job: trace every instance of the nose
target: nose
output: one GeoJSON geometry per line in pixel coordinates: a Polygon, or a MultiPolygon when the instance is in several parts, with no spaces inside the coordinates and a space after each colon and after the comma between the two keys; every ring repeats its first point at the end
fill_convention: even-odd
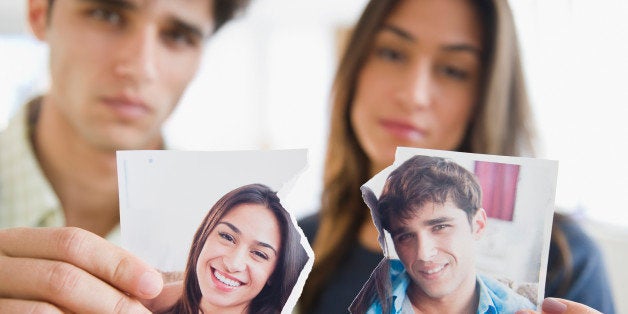
{"type": "Polygon", "coordinates": [[[246,258],[247,250],[238,248],[233,250],[222,259],[224,263],[227,271],[232,273],[244,271],[246,266],[246,258]]]}
{"type": "Polygon", "coordinates": [[[417,241],[417,259],[423,261],[429,261],[438,254],[437,252],[435,240],[430,236],[425,236],[419,237],[419,241],[417,241]]]}
{"type": "Polygon", "coordinates": [[[405,74],[402,78],[400,94],[401,102],[403,106],[410,110],[421,108],[426,108],[430,106],[432,101],[432,96],[434,92],[434,85],[431,68],[431,60],[420,59],[407,68],[405,74]]]}
{"type": "Polygon", "coordinates": [[[118,48],[119,57],[114,70],[119,77],[138,83],[150,81],[154,80],[157,75],[157,64],[159,48],[159,35],[155,27],[148,26],[128,30],[128,33],[121,38],[122,44],[118,48]]]}

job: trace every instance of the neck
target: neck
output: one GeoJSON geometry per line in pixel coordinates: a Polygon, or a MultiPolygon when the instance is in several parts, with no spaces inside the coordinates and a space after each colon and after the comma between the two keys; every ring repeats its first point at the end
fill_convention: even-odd
{"type": "Polygon", "coordinates": [[[210,314],[216,313],[233,314],[244,314],[248,313],[248,303],[243,304],[229,307],[225,307],[217,306],[213,304],[209,304],[202,299],[199,308],[199,313],[210,314]]]}
{"type": "Polygon", "coordinates": [[[101,236],[107,235],[119,222],[119,212],[116,165],[116,153],[114,149],[104,150],[96,147],[83,137],[73,128],[60,110],[45,97],[42,101],[32,140],[34,145],[34,150],[43,171],[60,201],[63,209],[67,226],[75,226],[92,232],[101,236]]]}
{"type": "Polygon", "coordinates": [[[474,271],[473,277],[468,277],[456,291],[454,291],[443,297],[432,297],[425,294],[419,286],[411,283],[406,293],[412,304],[415,313],[464,313],[471,314],[476,313],[479,302],[479,293],[476,287],[476,275],[474,271]]]}

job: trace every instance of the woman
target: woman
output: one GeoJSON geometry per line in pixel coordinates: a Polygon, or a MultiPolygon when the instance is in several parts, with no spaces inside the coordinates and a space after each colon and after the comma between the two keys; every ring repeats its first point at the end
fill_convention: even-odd
{"type": "MultiPolygon", "coordinates": [[[[320,213],[303,219],[300,223],[313,247],[316,259],[301,298],[301,310],[306,313],[344,313],[381,258],[376,231],[360,193],[360,186],[393,161],[396,146],[405,146],[513,156],[532,155],[534,133],[518,51],[513,19],[507,1],[497,0],[472,1],[440,0],[372,0],[368,4],[353,32],[335,78],[332,99],[331,128],[329,136],[320,213]]],[[[553,231],[546,295],[563,297],[587,304],[606,312],[613,312],[609,288],[597,249],[574,223],[557,217],[553,231]]]]}
{"type": "Polygon", "coordinates": [[[166,313],[280,313],[286,302],[308,258],[307,254],[300,243],[300,237],[288,213],[282,206],[275,192],[262,184],[251,184],[235,189],[219,199],[206,216],[195,235],[188,259],[183,288],[179,285],[176,295],[180,296],[174,305],[164,312],[166,313]]]}

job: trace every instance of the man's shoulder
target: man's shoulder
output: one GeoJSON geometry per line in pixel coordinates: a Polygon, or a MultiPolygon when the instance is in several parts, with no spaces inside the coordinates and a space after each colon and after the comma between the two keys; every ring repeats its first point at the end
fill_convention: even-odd
{"type": "Polygon", "coordinates": [[[515,312],[522,309],[536,309],[536,307],[531,301],[524,297],[497,280],[487,276],[479,275],[477,280],[480,290],[480,298],[478,308],[478,313],[486,313],[491,306],[499,313],[506,313],[515,312]]]}

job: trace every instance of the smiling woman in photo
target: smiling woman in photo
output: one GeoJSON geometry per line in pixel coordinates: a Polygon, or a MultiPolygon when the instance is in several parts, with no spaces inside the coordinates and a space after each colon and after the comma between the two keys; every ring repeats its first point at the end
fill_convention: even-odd
{"type": "Polygon", "coordinates": [[[307,254],[300,242],[300,237],[288,213],[282,206],[275,192],[262,184],[251,184],[236,189],[223,196],[207,214],[194,237],[186,268],[182,292],[180,283],[173,290],[179,300],[162,313],[279,313],[284,306],[308,258],[307,254]]]}

